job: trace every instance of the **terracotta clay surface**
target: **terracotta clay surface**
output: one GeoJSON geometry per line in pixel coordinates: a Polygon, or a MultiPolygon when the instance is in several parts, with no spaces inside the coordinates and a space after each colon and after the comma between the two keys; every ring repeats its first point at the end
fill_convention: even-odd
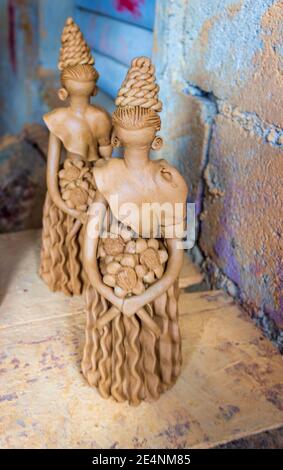
{"type": "MultiPolygon", "coordinates": [[[[84,340],[84,326],[85,322],[84,301],[82,297],[68,298],[61,293],[50,294],[36,272],[40,249],[40,232],[29,231],[0,236],[0,251],[5,254],[5,264],[1,268],[5,275],[1,277],[0,336],[0,385],[0,448],[182,448],[211,447],[283,425],[282,390],[283,365],[281,356],[268,340],[264,338],[246,314],[233,303],[231,298],[220,291],[200,292],[185,294],[181,292],[179,304],[183,351],[183,362],[181,376],[175,386],[154,403],[143,402],[138,408],[131,407],[126,403],[116,403],[112,400],[104,401],[96,391],[89,386],[79,372],[84,340]]],[[[188,264],[185,275],[188,279],[190,269],[188,264]]]]}
{"type": "Polygon", "coordinates": [[[184,223],[187,188],[182,176],[165,161],[152,161],[149,157],[150,148],[156,150],[162,146],[162,139],[155,134],[160,128],[160,119],[157,113],[162,106],[158,96],[159,86],[155,83],[154,68],[149,58],[140,57],[133,60],[116,100],[117,108],[113,115],[113,143],[124,147],[123,159],[112,160],[93,170],[97,190],[94,203],[91,207],[84,239],[84,264],[90,283],[86,290],[87,325],[82,370],[90,385],[97,387],[103,398],[113,397],[117,402],[126,401],[135,406],[143,400],[154,400],[173,385],[180,373],[182,360],[180,332],[178,322],[178,277],[183,263],[183,250],[179,248],[176,228],[184,223]],[[105,219],[104,209],[114,216],[107,231],[91,235],[91,228],[105,219]],[[151,216],[143,217],[144,202],[151,206],[151,216]],[[165,202],[170,205],[158,219],[157,203],[159,209],[165,202]],[[125,206],[135,204],[135,212],[122,213],[125,206]],[[114,237],[112,231],[113,220],[118,226],[114,237]],[[179,203],[182,209],[178,215],[174,203],[179,203]],[[167,234],[168,227],[173,228],[172,235],[167,234]],[[117,197],[117,205],[112,201],[117,197]]]}
{"type": "Polygon", "coordinates": [[[81,293],[85,280],[81,257],[81,240],[83,236],[83,221],[89,204],[93,201],[95,193],[95,187],[91,173],[93,166],[110,157],[112,149],[110,141],[112,123],[106,111],[99,107],[90,105],[90,97],[96,94],[96,82],[99,75],[93,66],[94,60],[79,28],[72,19],[68,17],[62,35],[62,43],[58,67],[61,72],[61,79],[62,87],[59,91],[59,97],[63,100],[70,96],[70,106],[53,110],[44,116],[44,120],[50,132],[47,168],[47,181],[48,191],[45,202],[43,218],[43,232],[40,271],[40,275],[52,291],[59,290],[69,295],[81,293]],[[64,163],[60,163],[64,152],[65,156],[64,163]]]}

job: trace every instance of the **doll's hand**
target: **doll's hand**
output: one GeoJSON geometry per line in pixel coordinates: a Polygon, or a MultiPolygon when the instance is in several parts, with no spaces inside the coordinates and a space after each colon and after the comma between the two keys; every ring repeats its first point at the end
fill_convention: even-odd
{"type": "Polygon", "coordinates": [[[135,295],[131,297],[124,300],[122,311],[126,316],[130,316],[138,312],[138,310],[144,306],[142,299],[140,295],[135,295]]]}
{"type": "Polygon", "coordinates": [[[111,296],[110,294],[108,298],[107,293],[105,297],[107,301],[115,307],[121,312],[122,312],[123,305],[124,299],[117,296],[113,293],[113,295],[111,292],[111,296]]]}
{"type": "Polygon", "coordinates": [[[86,224],[88,216],[86,212],[83,212],[79,214],[78,219],[83,225],[86,224]]]}

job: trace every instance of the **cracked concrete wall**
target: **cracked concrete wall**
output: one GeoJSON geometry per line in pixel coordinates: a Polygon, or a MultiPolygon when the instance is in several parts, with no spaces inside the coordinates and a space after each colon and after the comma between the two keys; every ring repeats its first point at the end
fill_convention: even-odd
{"type": "Polygon", "coordinates": [[[154,51],[164,108],[162,119],[162,132],[166,139],[163,156],[178,166],[186,178],[189,186],[189,200],[197,202],[198,226],[198,249],[194,250],[199,256],[213,286],[221,286],[237,297],[275,339],[282,340],[283,318],[283,239],[282,235],[283,205],[282,173],[283,153],[282,75],[283,71],[283,3],[278,0],[242,0],[238,1],[216,0],[209,2],[205,0],[168,0],[157,3],[154,51]]]}

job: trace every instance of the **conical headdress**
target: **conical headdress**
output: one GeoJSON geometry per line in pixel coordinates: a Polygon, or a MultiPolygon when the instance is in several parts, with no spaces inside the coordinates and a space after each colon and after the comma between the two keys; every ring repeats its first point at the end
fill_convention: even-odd
{"type": "Polygon", "coordinates": [[[115,104],[120,107],[134,107],[138,106],[144,108],[150,109],[157,112],[160,112],[162,108],[162,103],[158,97],[159,87],[156,83],[155,72],[155,68],[150,59],[146,57],[139,57],[134,59],[124,81],[123,82],[116,99],[115,104]]]}
{"type": "Polygon", "coordinates": [[[60,56],[58,64],[59,71],[63,71],[66,67],[73,67],[79,65],[94,65],[94,58],[92,57],[90,49],[86,43],[82,33],[72,18],[68,18],[65,23],[61,38],[62,46],[60,50],[60,56]]]}

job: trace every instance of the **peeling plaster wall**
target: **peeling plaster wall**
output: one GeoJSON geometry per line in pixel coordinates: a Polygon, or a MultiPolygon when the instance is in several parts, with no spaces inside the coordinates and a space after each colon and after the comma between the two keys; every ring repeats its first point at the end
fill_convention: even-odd
{"type": "Polygon", "coordinates": [[[162,119],[163,127],[162,132],[167,141],[162,155],[177,165],[185,176],[189,186],[189,200],[197,202],[198,228],[198,242],[194,252],[202,262],[212,285],[224,287],[239,299],[271,336],[283,345],[283,300],[283,236],[282,232],[283,204],[282,174],[283,170],[283,79],[283,3],[278,0],[218,0],[208,2],[204,0],[168,0],[157,3],[154,51],[164,108],[162,119]]]}
{"type": "Polygon", "coordinates": [[[72,16],[81,28],[95,58],[97,69],[100,75],[98,86],[101,91],[95,101],[99,104],[103,104],[110,112],[114,105],[113,98],[116,94],[127,72],[128,67],[133,57],[140,55],[151,56],[155,5],[155,0],[12,0],[0,0],[0,26],[1,52],[0,75],[1,82],[0,91],[0,136],[4,134],[15,134],[21,131],[23,125],[34,122],[42,123],[42,114],[61,104],[57,96],[57,90],[60,84],[57,63],[62,30],[67,17],[72,16]]]}
{"type": "Polygon", "coordinates": [[[0,5],[0,27],[1,55],[0,78],[1,82],[0,91],[0,104],[1,108],[0,119],[0,133],[18,133],[29,114],[31,122],[34,118],[38,107],[36,81],[34,80],[38,54],[38,30],[35,26],[38,14],[38,3],[31,0],[1,0],[0,5]]]}
{"type": "Polygon", "coordinates": [[[67,16],[72,16],[74,7],[73,0],[61,0],[57,2],[53,0],[0,0],[0,28],[1,54],[0,77],[1,82],[0,91],[0,135],[7,134],[17,134],[25,124],[35,122],[42,122],[42,114],[51,108],[54,101],[58,84],[58,72],[56,72],[56,62],[61,31],[67,16]]]}

